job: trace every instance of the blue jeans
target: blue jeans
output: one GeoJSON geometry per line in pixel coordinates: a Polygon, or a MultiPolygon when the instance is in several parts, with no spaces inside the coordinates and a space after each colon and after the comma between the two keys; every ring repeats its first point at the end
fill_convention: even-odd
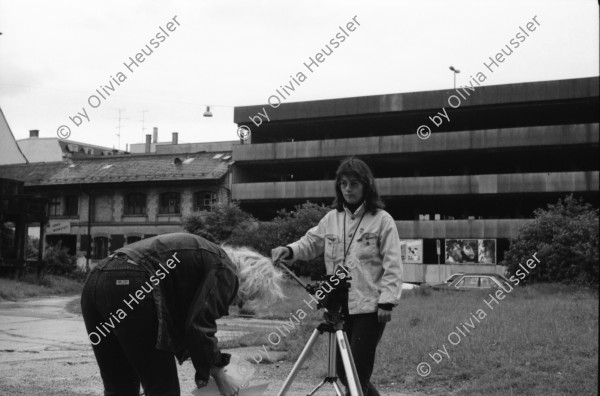
{"type": "Polygon", "coordinates": [[[146,396],[180,396],[180,390],[175,359],[172,353],[155,349],[158,329],[158,321],[152,293],[142,293],[145,297],[137,304],[131,301],[130,294],[135,295],[136,291],[142,290],[149,278],[141,267],[128,262],[126,258],[117,257],[103,260],[89,275],[83,289],[81,302],[84,321],[100,371],[105,390],[104,396],[139,396],[141,383],[146,396]],[[131,307],[126,304],[129,300],[131,307]]]}

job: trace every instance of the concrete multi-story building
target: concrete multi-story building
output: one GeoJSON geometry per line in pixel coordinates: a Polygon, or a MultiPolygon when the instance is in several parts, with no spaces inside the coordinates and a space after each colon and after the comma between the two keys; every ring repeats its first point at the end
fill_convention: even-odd
{"type": "Polygon", "coordinates": [[[274,217],[276,210],[308,201],[330,204],[334,196],[333,179],[337,165],[344,157],[355,156],[365,160],[374,171],[378,188],[396,222],[401,239],[407,239],[407,249],[415,254],[405,261],[405,280],[412,282],[436,281],[458,271],[503,272],[502,268],[480,263],[499,263],[519,228],[533,217],[533,211],[572,193],[594,204],[598,203],[599,79],[595,77],[577,79],[475,87],[282,104],[276,108],[269,105],[238,107],[234,113],[234,122],[251,130],[250,143],[233,147],[234,161],[232,198],[241,202],[242,208],[262,218],[274,217]],[[428,139],[421,139],[416,132],[424,124],[433,132],[428,139]],[[452,248],[458,242],[463,251],[463,259],[459,255],[453,258],[452,248]],[[495,258],[480,261],[470,253],[483,258],[491,247],[495,258]],[[270,121],[255,122],[257,114],[266,112],[270,121]]]}

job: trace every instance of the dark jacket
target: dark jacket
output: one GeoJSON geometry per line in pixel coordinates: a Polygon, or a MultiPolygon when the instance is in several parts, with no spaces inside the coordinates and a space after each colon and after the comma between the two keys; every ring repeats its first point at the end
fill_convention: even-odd
{"type": "Polygon", "coordinates": [[[195,235],[184,233],[172,233],[142,240],[117,250],[115,254],[124,254],[144,268],[150,277],[148,285],[153,287],[152,292],[156,306],[159,323],[158,339],[156,345],[158,349],[173,352],[181,364],[190,356],[196,371],[196,381],[199,387],[208,381],[211,367],[221,367],[229,363],[228,355],[220,353],[215,334],[217,330],[216,319],[228,314],[228,308],[237,293],[239,285],[234,266],[224,251],[217,245],[195,235]]]}

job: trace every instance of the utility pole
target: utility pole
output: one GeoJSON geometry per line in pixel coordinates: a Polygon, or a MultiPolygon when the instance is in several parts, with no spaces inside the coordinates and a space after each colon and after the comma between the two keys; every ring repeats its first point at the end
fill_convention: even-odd
{"type": "Polygon", "coordinates": [[[457,69],[452,66],[450,66],[449,69],[453,72],[454,80],[454,89],[456,89],[456,75],[461,71],[457,69]]]}

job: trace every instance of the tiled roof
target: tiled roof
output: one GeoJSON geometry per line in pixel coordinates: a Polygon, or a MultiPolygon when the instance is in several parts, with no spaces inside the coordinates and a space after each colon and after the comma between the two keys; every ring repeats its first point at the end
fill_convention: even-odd
{"type": "MultiPolygon", "coordinates": [[[[198,154],[164,155],[151,154],[147,155],[127,155],[106,157],[84,158],[76,158],[67,161],[0,166],[0,177],[25,181],[25,186],[40,185],[58,185],[80,183],[103,183],[153,181],[203,180],[219,179],[226,174],[230,162],[219,159],[213,159],[214,153],[196,153],[198,154]]],[[[232,154],[227,151],[226,155],[232,154]]]]}

